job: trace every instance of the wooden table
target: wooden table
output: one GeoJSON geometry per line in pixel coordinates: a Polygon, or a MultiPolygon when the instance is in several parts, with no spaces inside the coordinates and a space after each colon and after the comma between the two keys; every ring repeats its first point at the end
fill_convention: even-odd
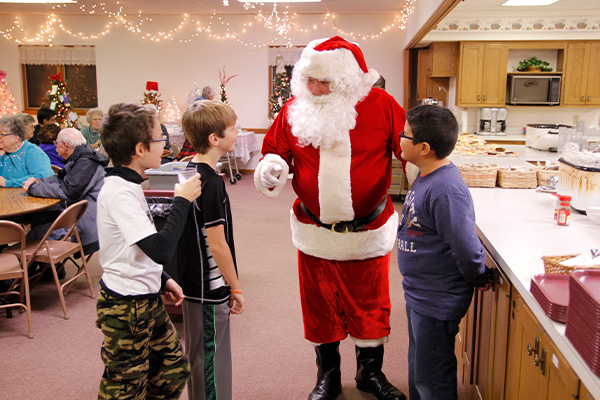
{"type": "Polygon", "coordinates": [[[29,195],[21,188],[0,188],[0,219],[5,219],[39,211],[49,208],[60,203],[61,199],[33,197],[29,195]]]}

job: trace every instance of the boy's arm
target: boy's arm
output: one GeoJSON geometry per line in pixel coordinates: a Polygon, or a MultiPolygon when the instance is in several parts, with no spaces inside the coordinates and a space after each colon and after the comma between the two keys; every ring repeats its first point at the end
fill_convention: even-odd
{"type": "Polygon", "coordinates": [[[215,226],[206,228],[207,238],[210,251],[221,273],[231,288],[231,295],[237,304],[232,304],[231,312],[235,314],[243,313],[245,306],[245,301],[241,293],[241,288],[230,249],[225,237],[224,226],[220,224],[215,226]]]}

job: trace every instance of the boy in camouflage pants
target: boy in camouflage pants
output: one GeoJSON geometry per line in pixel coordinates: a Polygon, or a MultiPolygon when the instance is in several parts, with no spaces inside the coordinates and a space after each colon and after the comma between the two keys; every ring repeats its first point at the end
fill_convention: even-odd
{"type": "Polygon", "coordinates": [[[201,194],[201,185],[198,174],[183,184],[176,184],[171,212],[163,229],[157,234],[141,185],[147,168],[159,168],[164,140],[155,110],[134,104],[121,103],[111,106],[101,131],[101,141],[115,167],[107,169],[104,184],[98,197],[97,223],[100,246],[99,259],[103,269],[100,294],[97,304],[97,327],[102,330],[104,337],[101,354],[105,366],[98,395],[98,399],[177,399],[185,385],[190,372],[178,335],[165,310],[160,295],[162,290],[168,299],[180,304],[184,297],[181,287],[163,271],[162,265],[170,260],[179,238],[192,202],[201,194]]]}

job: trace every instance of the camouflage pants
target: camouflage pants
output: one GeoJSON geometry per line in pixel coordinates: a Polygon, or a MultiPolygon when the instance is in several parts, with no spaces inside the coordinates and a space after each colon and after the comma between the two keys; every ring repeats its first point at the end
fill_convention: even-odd
{"type": "Polygon", "coordinates": [[[164,308],[160,297],[139,299],[113,297],[101,289],[97,304],[98,318],[95,325],[104,333],[104,340],[101,351],[101,356],[105,366],[97,399],[177,399],[184,387],[189,375],[188,362],[184,355],[178,335],[164,308]]]}

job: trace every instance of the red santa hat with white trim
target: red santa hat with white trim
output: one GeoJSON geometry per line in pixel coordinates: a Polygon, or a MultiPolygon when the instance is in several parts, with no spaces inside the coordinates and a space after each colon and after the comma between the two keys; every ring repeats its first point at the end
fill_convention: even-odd
{"type": "Polygon", "coordinates": [[[304,77],[310,77],[321,80],[328,80],[333,81],[336,77],[356,75],[360,77],[362,82],[366,86],[371,86],[379,77],[379,73],[373,69],[368,69],[362,52],[358,44],[346,40],[339,36],[337,36],[327,39],[320,39],[310,42],[303,52],[300,59],[296,64],[294,68],[294,74],[299,73],[304,77]]]}

